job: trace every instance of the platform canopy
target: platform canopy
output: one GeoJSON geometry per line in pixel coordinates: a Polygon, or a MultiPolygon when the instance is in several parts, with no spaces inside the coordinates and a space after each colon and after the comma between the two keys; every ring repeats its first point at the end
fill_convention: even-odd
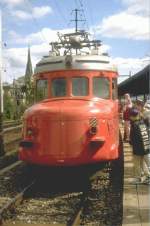
{"type": "Polygon", "coordinates": [[[149,94],[150,90],[149,91],[150,85],[150,75],[149,77],[150,71],[150,64],[149,64],[142,70],[137,73],[131,77],[122,82],[118,85],[118,92],[120,97],[126,93],[128,93],[133,96],[148,94],[149,94]]]}

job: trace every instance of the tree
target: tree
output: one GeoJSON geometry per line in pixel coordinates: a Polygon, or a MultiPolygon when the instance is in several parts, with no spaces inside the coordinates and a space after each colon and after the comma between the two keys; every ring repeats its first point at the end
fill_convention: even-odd
{"type": "Polygon", "coordinates": [[[11,95],[10,91],[5,91],[4,94],[4,119],[6,120],[13,119],[15,112],[15,106],[14,101],[11,95]]]}

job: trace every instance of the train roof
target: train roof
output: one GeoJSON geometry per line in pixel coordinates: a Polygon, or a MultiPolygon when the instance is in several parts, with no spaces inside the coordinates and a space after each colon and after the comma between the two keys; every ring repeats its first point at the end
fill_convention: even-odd
{"type": "Polygon", "coordinates": [[[84,55],[86,56],[78,55],[67,55],[65,56],[53,56],[43,57],[37,64],[35,70],[35,74],[45,72],[63,70],[75,70],[73,69],[80,70],[99,70],[114,71],[116,72],[117,71],[116,66],[112,63],[111,62],[110,57],[103,55],[84,55]]]}
{"type": "Polygon", "coordinates": [[[50,43],[51,47],[51,50],[49,56],[46,56],[41,59],[36,65],[35,72],[35,74],[45,72],[55,71],[62,70],[101,70],[112,71],[116,72],[117,70],[115,66],[108,55],[100,52],[101,42],[100,40],[89,40],[88,33],[84,31],[79,31],[74,33],[62,34],[58,33],[59,41],[50,43]]]}

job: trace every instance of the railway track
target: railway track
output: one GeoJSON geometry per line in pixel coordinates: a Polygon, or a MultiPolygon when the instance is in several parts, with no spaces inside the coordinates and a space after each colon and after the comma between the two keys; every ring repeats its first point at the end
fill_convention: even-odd
{"type": "Polygon", "coordinates": [[[3,133],[4,135],[4,142],[6,145],[14,141],[15,140],[20,139],[21,137],[21,133],[22,125],[16,125],[18,126],[13,127],[15,126],[4,129],[3,133]]]}
{"type": "Polygon", "coordinates": [[[18,161],[20,160],[16,161],[15,163],[10,164],[10,165],[5,167],[1,169],[0,170],[0,176],[4,174],[5,173],[6,173],[17,166],[22,164],[22,161],[18,161]]]}
{"type": "Polygon", "coordinates": [[[5,155],[1,156],[0,157],[0,169],[7,166],[7,165],[11,164],[16,161],[18,160],[18,149],[19,143],[21,140],[21,130],[22,126],[20,124],[19,126],[13,127],[8,128],[4,130],[4,145],[5,155]]]}
{"type": "Polygon", "coordinates": [[[3,126],[4,129],[17,126],[21,124],[22,123],[19,119],[19,121],[4,121],[3,126]]]}
{"type": "Polygon", "coordinates": [[[19,143],[21,141],[21,137],[22,136],[18,137],[12,140],[8,141],[4,143],[5,151],[7,153],[11,152],[18,149],[19,143]]]}
{"type": "Polygon", "coordinates": [[[102,170],[102,168],[94,174],[93,173],[91,178],[87,177],[83,179],[81,175],[77,175],[73,178],[69,178],[71,174],[67,175],[65,170],[63,176],[61,172],[53,174],[54,172],[46,176],[45,174],[41,173],[38,178],[34,179],[34,183],[30,182],[25,188],[23,187],[20,193],[15,194],[13,198],[9,199],[5,205],[0,209],[2,223],[5,219],[6,224],[28,225],[43,224],[49,224],[73,226],[78,225],[91,225],[96,226],[101,225],[110,226],[114,225],[119,226],[121,225],[121,213],[122,203],[121,205],[122,194],[121,187],[118,189],[118,180],[114,181],[113,175],[110,168],[102,170]]]}
{"type": "Polygon", "coordinates": [[[2,225],[5,213],[11,209],[17,200],[19,200],[19,197],[21,197],[20,191],[21,191],[25,192],[27,187],[29,187],[29,184],[31,184],[31,177],[27,182],[27,174],[29,177],[29,173],[27,173],[26,165],[21,161],[18,161],[0,170],[0,225],[2,225]]]}
{"type": "MultiPolygon", "coordinates": [[[[5,155],[0,156],[0,170],[14,163],[18,160],[18,149],[19,143],[21,139],[21,131],[22,125],[20,125],[14,126],[14,124],[13,122],[13,126],[8,128],[4,129],[3,133],[4,135],[4,145],[5,155]]],[[[10,127],[10,122],[9,125],[10,127]]]]}
{"type": "Polygon", "coordinates": [[[81,204],[79,208],[72,219],[72,220],[71,224],[67,224],[67,226],[85,225],[86,226],[90,225],[91,226],[110,226],[114,225],[116,226],[120,226],[122,225],[123,199],[122,201],[123,191],[122,183],[118,183],[122,176],[119,179],[116,185],[116,182],[112,181],[112,172],[110,172],[110,177],[102,175],[100,171],[98,176],[96,176],[96,179],[92,182],[91,187],[88,192],[83,194],[83,198],[81,200],[81,204]]]}
{"type": "Polygon", "coordinates": [[[91,168],[84,170],[79,168],[74,171],[67,169],[58,168],[54,169],[40,169],[34,177],[31,173],[26,165],[19,164],[11,168],[0,173],[0,208],[1,224],[6,225],[38,225],[42,224],[47,225],[60,225],[73,226],[77,225],[94,226],[122,226],[122,207],[123,185],[123,160],[121,157],[120,160],[110,164],[105,167],[94,167],[91,171],[91,168]]]}
{"type": "Polygon", "coordinates": [[[18,126],[14,126],[4,129],[3,133],[4,135],[4,140],[5,152],[8,152],[15,149],[15,147],[16,149],[19,142],[21,139],[21,133],[22,125],[16,125],[18,126]]]}
{"type": "Polygon", "coordinates": [[[18,159],[18,150],[17,149],[15,150],[10,151],[12,152],[7,153],[3,156],[0,157],[0,170],[9,165],[17,161],[18,159]]]}
{"type": "Polygon", "coordinates": [[[23,201],[23,197],[24,197],[26,192],[30,189],[31,189],[31,188],[35,182],[36,181],[33,181],[27,186],[19,193],[13,198],[9,200],[4,204],[0,210],[0,225],[3,225],[3,220],[4,220],[6,215],[7,215],[9,211],[11,212],[15,210],[15,206],[19,204],[23,201]]]}

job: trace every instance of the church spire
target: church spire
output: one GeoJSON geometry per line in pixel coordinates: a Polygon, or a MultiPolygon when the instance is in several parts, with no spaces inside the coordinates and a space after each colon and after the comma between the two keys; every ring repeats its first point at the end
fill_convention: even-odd
{"type": "Polygon", "coordinates": [[[32,74],[33,76],[32,66],[30,52],[30,47],[28,47],[28,53],[27,62],[25,76],[25,81],[31,80],[32,74]]]}
{"type": "Polygon", "coordinates": [[[31,104],[33,101],[33,87],[32,74],[33,76],[32,66],[30,54],[30,47],[28,47],[28,53],[27,62],[25,76],[25,96],[26,104],[27,106],[31,104]]]}

